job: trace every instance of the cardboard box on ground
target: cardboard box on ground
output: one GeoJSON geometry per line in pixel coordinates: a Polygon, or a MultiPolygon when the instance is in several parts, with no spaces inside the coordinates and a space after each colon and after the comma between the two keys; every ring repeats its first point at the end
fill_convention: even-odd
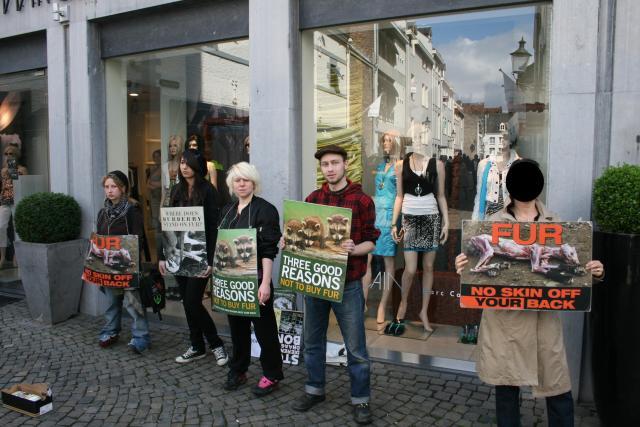
{"type": "Polygon", "coordinates": [[[43,383],[37,384],[17,384],[1,390],[1,397],[3,405],[7,408],[33,417],[45,414],[53,409],[51,388],[47,384],[43,383]]]}

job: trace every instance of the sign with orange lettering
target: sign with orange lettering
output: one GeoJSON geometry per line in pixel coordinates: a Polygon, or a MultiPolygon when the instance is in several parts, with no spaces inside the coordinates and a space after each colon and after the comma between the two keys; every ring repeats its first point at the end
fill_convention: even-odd
{"type": "Polygon", "coordinates": [[[134,288],[138,286],[139,268],[139,258],[138,235],[100,235],[93,233],[90,240],[89,249],[86,258],[82,279],[95,285],[116,288],[134,288]]]}
{"type": "Polygon", "coordinates": [[[470,261],[461,276],[461,308],[522,310],[590,311],[592,278],[585,268],[592,255],[592,224],[588,222],[517,222],[463,221],[462,236],[462,249],[470,261]]]}

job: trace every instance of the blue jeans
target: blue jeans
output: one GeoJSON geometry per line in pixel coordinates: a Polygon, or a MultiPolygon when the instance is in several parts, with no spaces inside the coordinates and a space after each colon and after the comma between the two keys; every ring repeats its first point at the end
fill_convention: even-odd
{"type": "Polygon", "coordinates": [[[131,328],[132,338],[130,342],[139,350],[144,350],[150,345],[150,337],[148,323],[145,309],[141,315],[123,294],[126,292],[139,292],[129,290],[125,291],[118,289],[113,289],[105,287],[104,290],[106,295],[109,299],[109,306],[105,313],[106,324],[100,333],[100,340],[106,339],[110,336],[119,335],[121,328],[122,308],[124,307],[132,318],[132,324],[131,328]]]}
{"type": "Polygon", "coordinates": [[[342,303],[332,302],[308,296],[305,297],[304,344],[304,362],[309,376],[305,386],[306,393],[314,395],[325,395],[326,336],[328,325],[330,310],[333,309],[344,340],[347,353],[348,368],[351,384],[351,400],[353,404],[366,403],[370,401],[370,362],[366,346],[366,340],[364,324],[364,298],[361,281],[357,280],[346,283],[342,303]]]}

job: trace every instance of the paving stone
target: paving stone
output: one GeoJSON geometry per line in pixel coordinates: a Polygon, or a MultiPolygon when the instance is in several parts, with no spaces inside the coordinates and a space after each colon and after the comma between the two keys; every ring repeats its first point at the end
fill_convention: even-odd
{"type": "MultiPolygon", "coordinates": [[[[255,399],[249,385],[229,394],[222,389],[227,370],[216,366],[212,356],[186,365],[178,365],[172,360],[188,346],[187,328],[156,322],[150,323],[154,347],[142,357],[127,351],[130,323],[128,318],[123,319],[123,338],[110,349],[102,349],[96,345],[95,338],[103,323],[103,318],[80,315],[54,326],[44,326],[31,320],[25,302],[21,301],[0,306],[0,343],[11,350],[0,357],[0,384],[10,384],[17,381],[47,381],[54,389],[54,411],[38,419],[30,419],[0,406],[0,426],[97,426],[166,427],[184,425],[217,426],[237,425],[256,426],[271,425],[275,426],[354,425],[349,397],[349,380],[346,368],[327,367],[327,401],[305,414],[290,410],[291,403],[300,397],[306,377],[305,365],[293,366],[285,365],[285,379],[278,390],[265,398],[255,399]]],[[[372,366],[372,410],[375,418],[374,425],[459,426],[490,425],[495,422],[495,389],[481,382],[476,376],[374,362],[372,366]]],[[[523,425],[546,425],[545,400],[533,398],[530,389],[522,388],[523,425]]],[[[575,411],[577,427],[597,427],[599,423],[594,405],[578,404],[575,411]]],[[[251,383],[261,376],[259,362],[254,359],[248,373],[251,383]]],[[[232,347],[226,338],[228,351],[232,347]]]]}

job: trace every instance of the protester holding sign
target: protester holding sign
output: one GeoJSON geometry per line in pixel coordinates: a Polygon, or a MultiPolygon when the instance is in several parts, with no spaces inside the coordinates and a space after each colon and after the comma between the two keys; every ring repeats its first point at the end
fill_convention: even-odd
{"type": "MultiPolygon", "coordinates": [[[[574,422],[573,400],[571,392],[571,385],[563,340],[561,320],[557,312],[548,311],[498,310],[485,309],[482,314],[478,343],[477,367],[479,376],[483,381],[496,386],[496,410],[498,426],[511,426],[520,425],[519,386],[532,386],[534,395],[546,398],[550,426],[572,426],[574,422]]],[[[516,160],[511,166],[506,178],[506,185],[512,200],[507,207],[492,215],[488,220],[504,222],[557,222],[558,218],[551,214],[537,197],[541,194],[544,184],[544,178],[537,164],[530,160],[516,160]]],[[[603,279],[604,269],[600,261],[589,261],[585,267],[593,277],[603,279]]],[[[461,254],[456,257],[456,271],[461,274],[468,263],[467,255],[461,254]]]]}
{"type": "MultiPolygon", "coordinates": [[[[207,286],[208,278],[211,274],[217,230],[216,226],[218,218],[217,197],[217,191],[204,177],[207,172],[206,162],[197,150],[187,149],[182,153],[178,174],[178,181],[172,189],[170,200],[170,207],[185,207],[202,206],[204,211],[206,243],[207,268],[199,275],[191,277],[176,275],[175,278],[178,283],[181,296],[190,333],[191,346],[186,352],[175,359],[177,363],[186,363],[206,357],[205,337],[208,342],[219,366],[226,365],[228,358],[223,342],[218,335],[214,322],[202,303],[204,292],[207,286]]],[[[159,258],[159,269],[162,275],[167,275],[166,254],[160,249],[159,258]]]]}
{"type": "Polygon", "coordinates": [[[340,246],[349,253],[346,276],[346,282],[341,303],[305,295],[304,357],[308,375],[304,395],[294,403],[293,409],[297,411],[306,411],[325,400],[325,381],[326,339],[330,309],[334,311],[347,348],[348,367],[351,383],[351,400],[354,407],[354,418],[357,423],[368,424],[373,421],[369,406],[370,396],[370,361],[366,346],[364,323],[364,297],[361,282],[367,268],[367,254],[374,250],[379,231],[375,227],[375,207],[372,199],[363,192],[361,186],[353,183],[346,178],[347,154],[343,148],[335,145],[329,145],[317,151],[314,156],[319,160],[321,171],[326,181],[321,188],[313,192],[306,198],[306,202],[348,208],[352,211],[350,238],[343,241],[340,246]]]}
{"type": "MultiPolygon", "coordinates": [[[[105,196],[104,207],[99,211],[97,219],[97,234],[105,236],[112,235],[136,235],[138,239],[138,248],[142,247],[141,241],[144,234],[144,224],[143,215],[137,202],[128,198],[129,182],[127,177],[122,171],[116,170],[107,174],[102,180],[105,196]]],[[[150,344],[150,336],[146,313],[140,301],[140,296],[137,289],[119,289],[105,286],[100,288],[105,293],[109,300],[109,304],[105,313],[106,323],[100,334],[99,345],[104,349],[115,343],[118,339],[121,327],[122,308],[124,307],[133,319],[131,328],[132,338],[128,345],[131,350],[137,353],[142,353],[147,350],[150,344]]],[[[139,258],[133,261],[139,264],[139,258]]]]}
{"type": "Polygon", "coordinates": [[[256,195],[260,190],[260,177],[256,167],[243,161],[232,166],[228,172],[226,182],[231,194],[237,199],[223,208],[219,228],[224,229],[256,229],[256,242],[249,238],[236,238],[233,242],[234,248],[230,248],[232,264],[246,264],[257,261],[259,287],[256,292],[259,305],[259,318],[228,314],[233,346],[233,353],[229,366],[229,374],[224,386],[225,390],[234,390],[247,381],[246,373],[250,365],[251,351],[251,324],[253,324],[256,337],[261,348],[260,359],[264,374],[253,389],[253,393],[258,396],[263,396],[272,392],[283,378],[281,353],[276,320],[273,307],[273,290],[272,275],[273,261],[278,252],[278,242],[281,236],[278,211],[273,205],[256,195]]]}

